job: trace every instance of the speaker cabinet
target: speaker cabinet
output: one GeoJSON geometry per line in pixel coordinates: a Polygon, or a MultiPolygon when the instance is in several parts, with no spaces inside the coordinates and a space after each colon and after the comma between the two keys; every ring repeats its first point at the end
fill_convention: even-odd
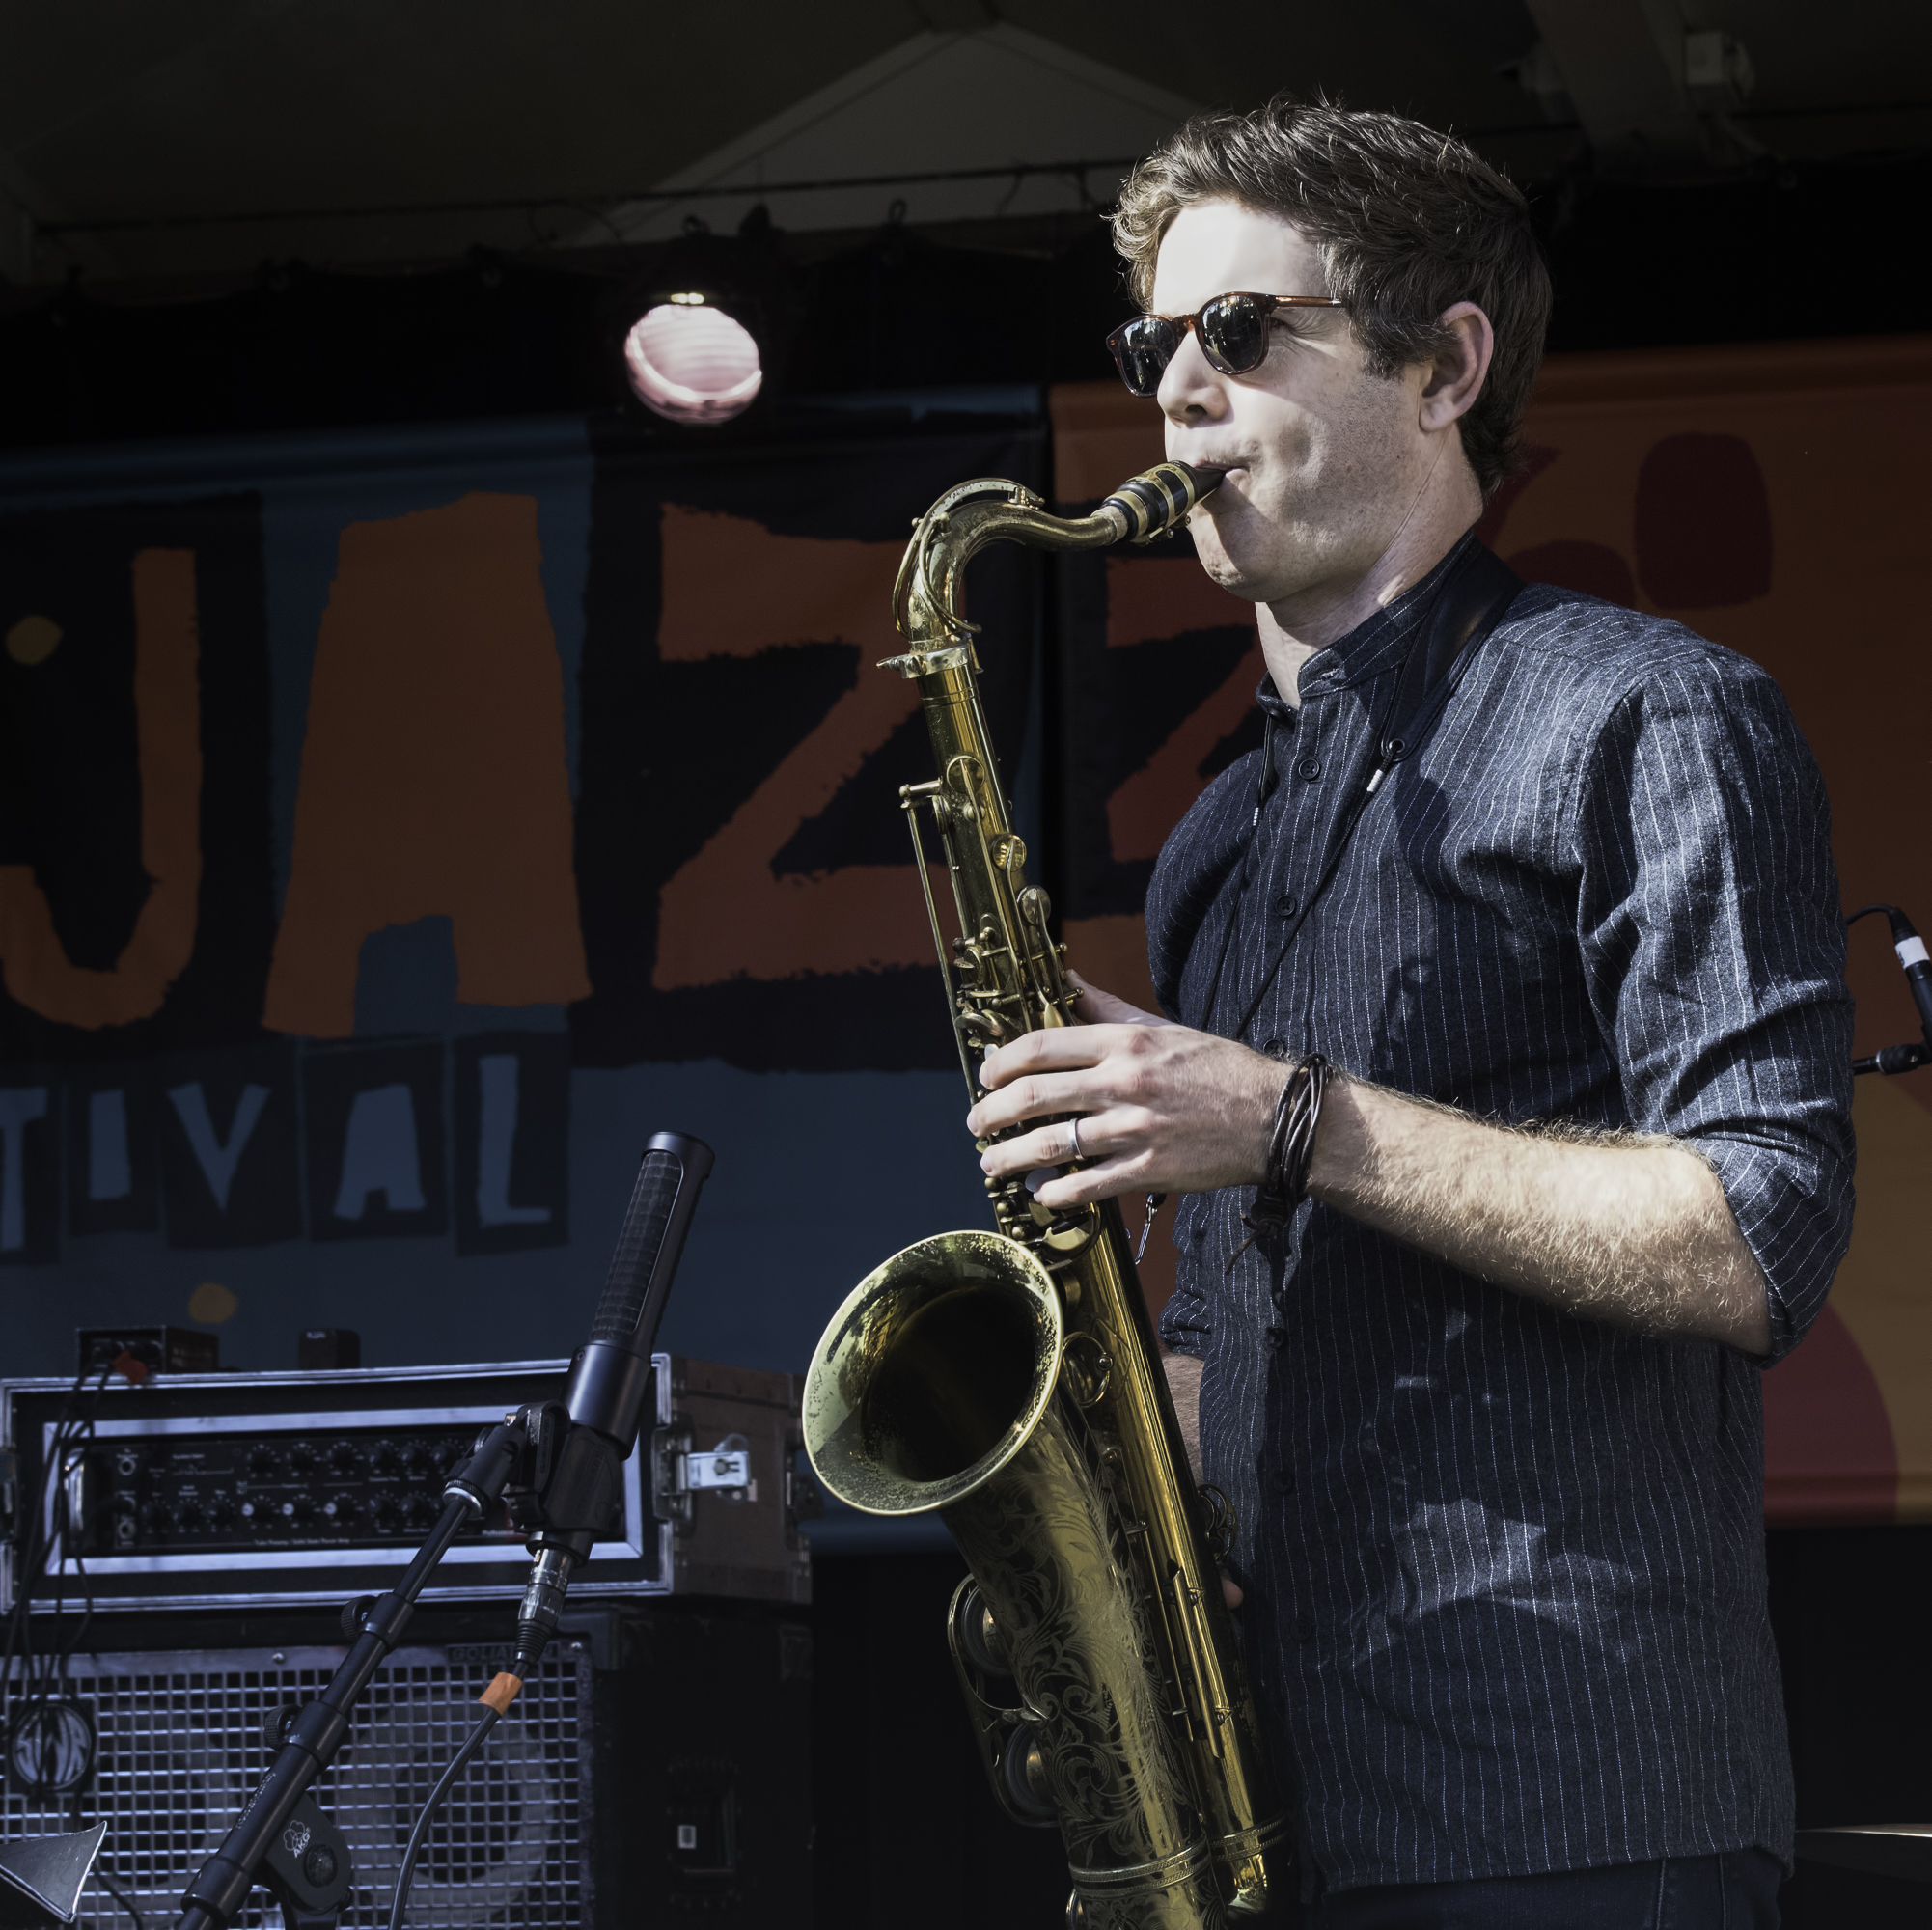
{"type": "MultiPolygon", "coordinates": [[[[405,1918],[411,1930],[657,1930],[657,1926],[798,1926],[811,1913],[810,1628],[799,1610],[748,1601],[657,1600],[577,1612],[446,1806],[415,1879],[405,1918]]],[[[152,1618],[117,1617],[110,1632],[99,1622],[52,1683],[41,1659],[41,1700],[62,1708],[15,1735],[7,1766],[3,1833],[14,1838],[108,1822],[99,1863],[149,1925],[172,1921],[186,1884],[234,1820],[268,1760],[262,1727],[279,1706],[314,1697],[346,1651],[309,1621],[289,1621],[282,1640],[264,1614],[207,1625],[179,1645],[121,1646],[152,1618]]],[[[421,1804],[478,1713],[476,1696],[510,1659],[507,1614],[424,1613],[360,1704],[350,1740],[315,1794],[350,1844],[356,1882],[345,1926],[386,1926],[395,1876],[421,1804]]],[[[98,1880],[83,1895],[81,1924],[124,1930],[132,1918],[98,1880]]],[[[275,1906],[258,1889],[241,1925],[276,1924],[275,1906]]],[[[8,1697],[10,1718],[33,1696],[15,1668],[8,1697]]]]}

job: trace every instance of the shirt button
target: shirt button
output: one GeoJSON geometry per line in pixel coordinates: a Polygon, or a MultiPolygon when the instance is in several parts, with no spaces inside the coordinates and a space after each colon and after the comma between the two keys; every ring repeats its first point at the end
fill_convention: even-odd
{"type": "Polygon", "coordinates": [[[1298,1641],[1305,1643],[1313,1640],[1315,1633],[1315,1624],[1312,1616],[1306,1613],[1297,1614],[1293,1625],[1295,1636],[1298,1641]]]}
{"type": "Polygon", "coordinates": [[[1285,1328],[1278,1325],[1269,1327],[1266,1331],[1267,1343],[1272,1350],[1280,1350],[1283,1345],[1287,1337],[1285,1328]]]}
{"type": "Polygon", "coordinates": [[[1191,1230],[1191,1239],[1198,1244],[1203,1242],[1207,1236],[1208,1227],[1204,1220],[1196,1224],[1191,1230]]]}
{"type": "Polygon", "coordinates": [[[1264,1042],[1262,1049],[1267,1056],[1275,1057],[1281,1054],[1283,1042],[1281,1038],[1272,1036],[1264,1042]]]}
{"type": "Polygon", "coordinates": [[[1274,1492],[1283,1495],[1293,1494],[1296,1486],[1296,1479],[1292,1471],[1285,1468],[1278,1468],[1269,1475],[1269,1483],[1274,1492]]]}
{"type": "Polygon", "coordinates": [[[1311,757],[1302,758],[1296,767],[1300,777],[1309,782],[1320,778],[1322,768],[1319,758],[1311,757]]]}
{"type": "Polygon", "coordinates": [[[1285,919],[1293,918],[1300,908],[1298,899],[1293,895],[1283,895],[1276,899],[1275,908],[1277,915],[1285,919]]]}

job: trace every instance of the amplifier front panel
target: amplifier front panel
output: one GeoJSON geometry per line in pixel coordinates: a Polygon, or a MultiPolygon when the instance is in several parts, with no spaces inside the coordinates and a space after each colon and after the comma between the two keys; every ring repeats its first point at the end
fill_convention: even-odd
{"type": "MultiPolygon", "coordinates": [[[[337,1604],[394,1586],[439,1510],[442,1477],[484,1428],[518,1407],[562,1396],[568,1364],[552,1362],[294,1374],[157,1375],[144,1386],[0,1381],[0,1463],[11,1457],[12,1530],[0,1543],[0,1613],[21,1599],[41,1617],[90,1600],[97,1612],[143,1608],[189,1611],[337,1604]],[[37,1524],[46,1558],[22,1573],[30,1520],[37,1524]]],[[[800,1527],[814,1495],[798,1470],[797,1384],[793,1376],[656,1355],[641,1440],[624,1462],[621,1516],[570,1585],[571,1599],[694,1594],[810,1601],[810,1541],[800,1527]],[[696,1482],[690,1471],[722,1448],[744,1455],[750,1481],[732,1488],[696,1482]]],[[[458,1536],[423,1597],[426,1604],[514,1600],[530,1571],[522,1540],[500,1507],[458,1536]]]]}
{"type": "MultiPolygon", "coordinates": [[[[468,1451],[478,1433],[517,1404],[558,1396],[565,1363],[507,1366],[305,1375],[168,1376],[76,1402],[65,1383],[40,1382],[0,1385],[6,1442],[16,1455],[19,1506],[39,1506],[50,1556],[37,1575],[21,1577],[18,1534],[0,1553],[0,1610],[10,1610],[22,1590],[41,1614],[89,1597],[98,1610],[151,1605],[200,1611],[262,1603],[331,1605],[392,1587],[439,1512],[442,1475],[468,1451]],[[57,1441],[62,1467],[53,1484],[45,1478],[57,1441]]],[[[644,1455],[634,1452],[625,1465],[621,1530],[596,1546],[572,1596],[668,1592],[672,1530],[652,1509],[644,1455]]],[[[528,1581],[529,1558],[501,1509],[458,1536],[423,1600],[514,1599],[528,1581]]],[[[670,1357],[655,1356],[655,1383],[669,1393],[670,1357]]]]}
{"type": "MultiPolygon", "coordinates": [[[[72,1450],[67,1483],[75,1550],[93,1566],[116,1557],[342,1550],[394,1545],[412,1549],[440,1516],[442,1480],[470,1453],[478,1427],[426,1424],[416,1415],[364,1416],[345,1427],[338,1417],[317,1417],[311,1425],[280,1417],[272,1428],[222,1426],[217,1419],[167,1431],[144,1429],[136,1423],[109,1423],[72,1450]]],[[[458,1535],[461,1545],[522,1546],[501,1502],[489,1520],[473,1523],[458,1535]]]]}

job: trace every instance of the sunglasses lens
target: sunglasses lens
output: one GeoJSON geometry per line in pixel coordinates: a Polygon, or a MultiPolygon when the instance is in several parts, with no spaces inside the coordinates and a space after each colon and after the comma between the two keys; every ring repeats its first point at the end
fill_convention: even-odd
{"type": "Polygon", "coordinates": [[[1232,294],[1215,299],[1201,311],[1200,322],[1203,347],[1210,361],[1224,373],[1235,374],[1247,372],[1258,367],[1265,358],[1269,341],[1269,314],[1262,304],[1244,294],[1232,294]]]}
{"type": "Polygon", "coordinates": [[[1125,324],[1109,337],[1109,345],[1125,384],[1134,395],[1145,398],[1153,396],[1178,345],[1178,333],[1171,323],[1158,317],[1141,317],[1125,324]]]}

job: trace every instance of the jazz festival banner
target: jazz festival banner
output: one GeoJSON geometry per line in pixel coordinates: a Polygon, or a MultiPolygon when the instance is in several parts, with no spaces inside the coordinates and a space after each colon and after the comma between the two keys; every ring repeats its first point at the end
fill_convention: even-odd
{"type": "MultiPolygon", "coordinates": [[[[798,442],[626,440],[574,420],[10,455],[0,470],[0,1272],[14,1372],[65,1370],[74,1325],[172,1320],[216,1326],[234,1363],[287,1367],[302,1327],[355,1326],[373,1363],[531,1357],[568,1351],[596,1291],[644,1135],[668,1125],[709,1139],[720,1157],[667,1320],[668,1347],[795,1371],[849,1284],[897,1245],[985,1217],[897,786],[929,775],[909,684],[872,666],[895,649],[888,596],[911,516],[966,476],[1009,475],[1075,509],[1161,455],[1157,412],[1099,384],[1052,394],[1046,421],[839,422],[798,442]]],[[[1889,720],[1919,714],[1931,677],[1911,588],[1917,533],[1899,476],[1932,425],[1932,343],[1897,341],[1556,358],[1538,385],[1520,473],[1490,506],[1483,534],[1520,571],[1675,618],[1765,664],[1781,682],[1827,775],[1847,906],[1885,897],[1932,924],[1932,865],[1912,829],[1920,758],[1889,720]]],[[[1067,559],[995,550],[975,565],[970,596],[1001,751],[1024,833],[1088,977],[1146,1000],[1141,900],[1159,843],[1206,780],[1258,739],[1254,616],[1204,579],[1182,539],[1150,551],[1067,559]]],[[[1858,1085],[1860,1218],[1830,1309],[1803,1349],[1767,1377],[1767,1518],[1775,1523],[1932,1517],[1932,1306],[1916,1212],[1932,1161],[1932,1072],[1858,1085]]],[[[1877,921],[1853,934],[1860,1051],[1914,1034],[1911,1005],[1877,921]]],[[[1173,1258],[1160,1234],[1149,1246],[1149,1298],[1166,1297],[1173,1258]]]]}

